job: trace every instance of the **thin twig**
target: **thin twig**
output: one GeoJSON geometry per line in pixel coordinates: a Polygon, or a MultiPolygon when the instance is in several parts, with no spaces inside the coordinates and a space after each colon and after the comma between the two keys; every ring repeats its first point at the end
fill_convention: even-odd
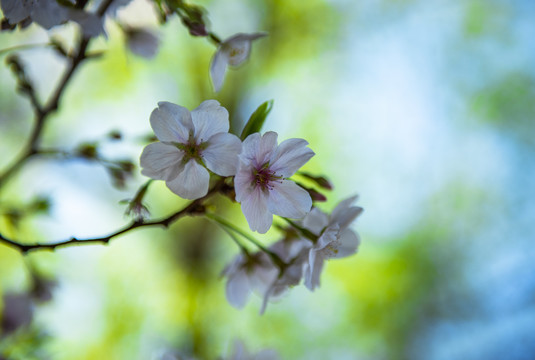
{"type": "MultiPolygon", "coordinates": [[[[50,115],[58,109],[60,100],[65,89],[78,67],[87,57],[87,50],[92,38],[85,38],[81,35],[76,55],[73,56],[68,68],[62,77],[56,89],[46,105],[41,108],[32,99],[32,105],[36,114],[35,121],[28,143],[20,156],[4,172],[0,174],[0,189],[5,183],[5,182],[15,174],[25,162],[38,152],[39,141],[46,122],[50,115]]],[[[105,0],[98,9],[96,13],[101,18],[114,0],[105,0]]]]}
{"type": "Polygon", "coordinates": [[[167,228],[179,219],[185,216],[189,216],[205,214],[205,208],[203,204],[207,199],[219,192],[224,193],[225,189],[224,179],[222,179],[203,197],[195,200],[182,209],[166,217],[160,219],[147,221],[140,220],[136,220],[116,231],[108,235],[100,237],[80,239],[75,237],[65,240],[55,242],[45,243],[25,244],[8,238],[0,234],[0,242],[6,245],[14,248],[20,251],[24,254],[31,251],[42,250],[55,250],[56,248],[65,247],[73,245],[85,245],[98,243],[103,244],[107,244],[113,239],[136,228],[156,226],[167,228]]]}

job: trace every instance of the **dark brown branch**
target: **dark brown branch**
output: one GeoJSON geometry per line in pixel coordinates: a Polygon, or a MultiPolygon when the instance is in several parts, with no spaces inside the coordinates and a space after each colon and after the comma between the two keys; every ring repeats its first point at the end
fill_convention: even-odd
{"type": "Polygon", "coordinates": [[[136,228],[156,226],[167,228],[179,219],[185,216],[203,215],[205,212],[204,202],[209,198],[217,193],[224,193],[229,190],[223,178],[203,197],[193,201],[186,207],[166,217],[159,219],[146,221],[138,220],[133,221],[129,224],[118,230],[106,236],[102,237],[80,239],[73,237],[69,239],[55,242],[47,243],[24,244],[6,237],[0,234],[0,242],[18,250],[25,254],[31,251],[44,250],[55,250],[56,248],[65,247],[73,245],[85,245],[98,243],[103,244],[107,244],[113,239],[136,228]]]}
{"type": "MultiPolygon", "coordinates": [[[[36,102],[34,97],[29,96],[36,114],[34,126],[29,139],[28,143],[22,153],[15,162],[10,165],[4,172],[0,174],[0,189],[8,179],[12,177],[27,160],[33,155],[38,152],[39,140],[43,131],[46,122],[50,115],[58,109],[60,101],[66,87],[70,81],[73,75],[81,63],[88,58],[87,50],[92,38],[85,38],[81,36],[77,52],[71,59],[69,66],[60,81],[56,89],[46,105],[42,107],[36,102]]],[[[98,16],[103,16],[113,0],[105,0],[96,12],[98,16]]]]}

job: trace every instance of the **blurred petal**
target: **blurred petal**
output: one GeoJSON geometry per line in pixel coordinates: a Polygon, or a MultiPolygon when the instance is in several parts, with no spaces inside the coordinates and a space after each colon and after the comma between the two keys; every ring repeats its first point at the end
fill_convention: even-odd
{"type": "Polygon", "coordinates": [[[190,132],[193,133],[193,124],[189,110],[181,106],[168,102],[158,102],[159,107],[153,110],[150,117],[150,123],[158,139],[162,141],[186,143],[189,137],[190,132]]]}
{"type": "Polygon", "coordinates": [[[341,229],[343,229],[347,227],[363,212],[363,208],[356,206],[349,206],[357,200],[358,196],[354,196],[343,201],[333,210],[330,223],[338,223],[341,229]]]}
{"type": "Polygon", "coordinates": [[[323,257],[315,249],[311,249],[309,253],[309,261],[307,264],[305,271],[305,279],[304,284],[310,291],[314,291],[314,289],[320,285],[320,277],[322,269],[323,269],[324,261],[323,257]]]}
{"type": "Polygon", "coordinates": [[[283,141],[278,148],[272,159],[272,164],[270,168],[276,172],[279,175],[286,177],[290,177],[312,157],[316,154],[309,148],[307,146],[308,142],[302,139],[293,138],[283,141]]]}
{"type": "Polygon", "coordinates": [[[215,93],[216,92],[220,91],[223,84],[227,66],[228,64],[228,55],[219,49],[214,55],[212,59],[210,69],[210,73],[215,93]]]}
{"type": "Polygon", "coordinates": [[[230,275],[226,284],[226,297],[228,302],[234,307],[239,309],[243,308],[247,301],[250,293],[249,281],[246,272],[242,270],[239,270],[234,273],[230,275]]]}
{"type": "Polygon", "coordinates": [[[155,34],[148,30],[143,28],[132,28],[125,31],[127,44],[130,51],[136,55],[143,57],[147,59],[151,59],[155,57],[158,52],[160,42],[159,38],[155,34]]]}
{"type": "Polygon", "coordinates": [[[30,16],[31,10],[31,4],[26,0],[0,0],[0,6],[4,15],[8,20],[11,25],[15,24],[21,21],[30,16]]]}
{"type": "Polygon", "coordinates": [[[303,218],[310,210],[312,205],[312,201],[308,192],[293,182],[288,180],[282,180],[281,182],[272,182],[273,189],[269,192],[268,208],[272,213],[281,216],[291,218],[303,218]]]}
{"type": "Polygon", "coordinates": [[[271,226],[273,219],[272,214],[268,211],[267,202],[267,195],[262,190],[257,188],[252,191],[248,196],[244,197],[241,204],[242,211],[246,218],[251,229],[260,233],[266,233],[271,226]]]}
{"type": "Polygon", "coordinates": [[[359,235],[349,229],[346,229],[341,232],[339,240],[338,240],[340,244],[334,257],[339,258],[345,257],[353,254],[357,252],[358,247],[360,243],[359,235]]]}
{"type": "Polygon", "coordinates": [[[205,168],[194,160],[190,160],[185,164],[184,169],[176,178],[170,181],[166,181],[166,184],[171,191],[183,198],[193,200],[201,197],[207,194],[209,185],[209,173],[205,168]]]}
{"type": "Polygon", "coordinates": [[[34,1],[31,13],[31,19],[37,23],[47,30],[68,20],[68,9],[64,7],[59,5],[55,0],[37,0],[39,1],[34,1]]]}
{"type": "Polygon", "coordinates": [[[217,133],[227,133],[229,129],[229,115],[227,110],[221,106],[219,102],[215,100],[206,100],[190,113],[195,130],[194,134],[197,141],[204,142],[217,133]]]}
{"type": "Polygon", "coordinates": [[[202,151],[202,157],[208,169],[221,176],[230,176],[236,174],[238,163],[238,155],[241,150],[241,142],[239,138],[233,134],[221,132],[211,137],[208,142],[208,147],[202,151]]]}
{"type": "Polygon", "coordinates": [[[318,208],[314,207],[306,216],[303,220],[303,226],[312,232],[316,235],[320,235],[321,231],[328,225],[328,216],[320,210],[318,208]]]}
{"type": "Polygon", "coordinates": [[[182,164],[183,152],[173,146],[158,142],[156,143],[151,143],[144,148],[140,158],[140,164],[142,168],[141,174],[159,180],[171,180],[177,177],[178,175],[184,168],[182,164]]]}

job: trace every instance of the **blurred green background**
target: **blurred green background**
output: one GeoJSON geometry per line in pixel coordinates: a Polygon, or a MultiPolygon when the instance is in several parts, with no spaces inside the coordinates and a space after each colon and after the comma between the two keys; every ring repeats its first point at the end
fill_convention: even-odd
{"type": "MultiPolygon", "coordinates": [[[[340,200],[358,193],[365,212],[353,226],[363,240],[357,256],[328,262],[320,288],[312,294],[300,284],[259,317],[260,297],[255,296],[241,312],[226,303],[221,271],[239,251],[225,233],[203,218],[182,219],[168,230],[140,228],[115,240],[108,246],[93,245],[32,253],[24,258],[13,249],[0,245],[0,293],[25,293],[31,283],[28,266],[56,283],[51,300],[36,307],[31,326],[4,337],[0,346],[15,359],[172,359],[172,354],[210,360],[227,355],[234,340],[240,338],[249,350],[275,349],[282,359],[527,359],[535,358],[535,230],[535,2],[528,0],[330,0],[237,0],[197,1],[207,9],[212,31],[224,39],[238,32],[268,31],[269,36],[254,43],[250,62],[228,73],[221,93],[213,94],[208,69],[214,46],[204,39],[190,37],[176,16],[160,28],[148,1],[136,0],[117,14],[123,23],[156,28],[161,40],[160,52],[152,62],[135,56],[126,50],[123,35],[111,18],[107,22],[108,39],[98,38],[91,49],[105,51],[104,56],[83,65],[66,91],[59,111],[48,122],[42,145],[71,149],[84,142],[101,141],[100,150],[108,158],[137,160],[151,133],[148,118],[158,101],[170,101],[193,109],[205,99],[217,98],[229,111],[235,133],[259,104],[274,98],[274,107],[263,129],[279,132],[279,138],[304,137],[317,154],[304,169],[329,177],[336,186],[321,209],[331,210],[340,200]],[[114,129],[124,134],[121,141],[102,140],[114,129]]],[[[42,241],[106,235],[126,223],[121,199],[130,198],[145,180],[137,170],[124,189],[115,189],[102,166],[88,161],[42,160],[30,161],[0,192],[0,232],[23,240],[42,241]],[[50,199],[49,212],[14,219],[13,209],[22,209],[40,195],[50,199]]],[[[15,78],[4,64],[0,68],[0,170],[13,161],[31,130],[32,114],[27,99],[15,93],[15,78]]],[[[42,98],[48,97],[65,65],[50,49],[36,48],[19,52],[42,98]]],[[[0,50],[20,44],[46,43],[50,33],[72,45],[76,28],[70,24],[47,32],[33,25],[26,30],[0,33],[0,50]]],[[[150,189],[146,200],[153,216],[163,216],[186,204],[158,181],[150,189]]],[[[238,206],[220,198],[217,210],[246,230],[247,226],[238,206]]],[[[267,244],[277,239],[276,229],[259,238],[267,244]]]]}

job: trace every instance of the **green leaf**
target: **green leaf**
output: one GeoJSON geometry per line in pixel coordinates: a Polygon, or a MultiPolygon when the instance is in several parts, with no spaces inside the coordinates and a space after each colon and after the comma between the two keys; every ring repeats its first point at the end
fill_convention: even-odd
{"type": "Polygon", "coordinates": [[[260,131],[266,119],[272,108],[273,104],[273,100],[269,100],[261,104],[250,117],[243,130],[240,137],[242,141],[246,138],[251,134],[260,131]]]}

